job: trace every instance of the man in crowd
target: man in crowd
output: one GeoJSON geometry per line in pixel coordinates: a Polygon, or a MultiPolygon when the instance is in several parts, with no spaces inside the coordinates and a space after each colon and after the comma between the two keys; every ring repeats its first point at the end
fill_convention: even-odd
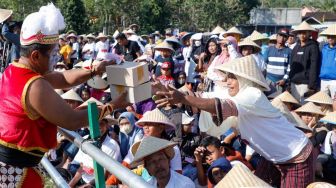
{"type": "Polygon", "coordinates": [[[122,55],[124,60],[127,61],[132,61],[141,56],[141,50],[137,42],[128,40],[125,34],[124,33],[120,33],[116,38],[116,39],[118,43],[114,48],[115,48],[115,53],[119,55],[122,55]]]}
{"type": "MultiPolygon", "coordinates": [[[[48,150],[55,147],[57,142],[56,137],[58,126],[71,130],[76,130],[88,124],[87,110],[73,110],[53,89],[59,89],[70,88],[85,82],[90,78],[95,75],[101,74],[105,71],[105,67],[114,63],[104,61],[95,63],[90,69],[79,69],[60,72],[56,72],[52,71],[56,61],[57,53],[58,33],[65,28],[64,19],[60,11],[52,3],[45,6],[41,7],[40,11],[28,15],[23,22],[20,40],[21,48],[20,50],[21,56],[19,60],[12,63],[5,71],[0,80],[0,124],[0,162],[1,169],[17,169],[18,175],[22,175],[12,181],[9,181],[10,174],[3,170],[0,173],[4,178],[0,180],[1,186],[9,186],[36,187],[36,188],[43,187],[44,178],[39,166],[41,159],[48,150]],[[52,12],[53,16],[49,15],[52,12]]],[[[123,98],[116,99],[119,103],[113,102],[99,108],[99,117],[103,117],[115,108],[124,107],[121,102],[126,100],[123,95],[123,98]]]]}
{"type": "Polygon", "coordinates": [[[134,156],[134,163],[137,162],[143,161],[145,167],[148,172],[152,177],[147,181],[151,184],[160,188],[178,188],[176,187],[183,188],[194,188],[195,184],[188,178],[170,169],[170,161],[174,156],[174,150],[173,148],[176,143],[172,142],[162,139],[150,136],[146,137],[139,143],[134,144],[131,149],[134,156]]]}
{"type": "Polygon", "coordinates": [[[316,30],[308,24],[308,23],[304,21],[293,31],[297,34],[299,40],[297,44],[294,48],[291,55],[290,68],[289,76],[291,83],[291,91],[293,95],[296,99],[302,103],[306,97],[308,97],[314,93],[317,89],[318,85],[318,74],[320,67],[320,56],[319,47],[316,41],[310,39],[312,32],[316,30]]]}
{"type": "Polygon", "coordinates": [[[290,68],[289,64],[290,60],[291,53],[291,49],[286,46],[285,45],[286,42],[289,35],[289,31],[286,29],[280,29],[277,34],[276,39],[276,45],[274,46],[270,46],[268,50],[265,55],[266,71],[266,79],[270,85],[271,91],[269,92],[270,94],[277,91],[282,92],[285,88],[284,89],[287,79],[288,79],[288,75],[290,68]]]}

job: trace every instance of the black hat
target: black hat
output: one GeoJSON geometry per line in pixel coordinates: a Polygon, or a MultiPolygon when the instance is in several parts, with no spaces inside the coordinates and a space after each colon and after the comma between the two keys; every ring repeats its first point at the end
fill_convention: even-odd
{"type": "Polygon", "coordinates": [[[288,38],[289,34],[289,30],[285,28],[281,28],[278,32],[277,34],[287,36],[288,38]]]}

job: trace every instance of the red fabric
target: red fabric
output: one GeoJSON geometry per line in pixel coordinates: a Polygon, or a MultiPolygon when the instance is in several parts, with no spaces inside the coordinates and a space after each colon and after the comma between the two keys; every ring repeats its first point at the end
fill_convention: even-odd
{"type": "Polygon", "coordinates": [[[226,151],[226,159],[230,161],[236,161],[234,160],[242,162],[243,164],[247,166],[250,170],[254,170],[252,166],[249,162],[245,160],[239,151],[225,149],[229,151],[226,151]]]}
{"type": "Polygon", "coordinates": [[[32,168],[27,168],[27,172],[26,176],[23,180],[22,188],[33,188],[31,187],[38,188],[43,188],[44,186],[44,181],[40,175],[36,172],[36,169],[32,168]]]}
{"type": "Polygon", "coordinates": [[[22,67],[17,63],[12,63],[4,72],[0,81],[0,132],[0,144],[27,152],[34,150],[38,150],[44,152],[48,151],[51,148],[55,147],[57,142],[56,139],[57,127],[38,116],[33,117],[31,114],[30,118],[25,111],[23,105],[21,98],[22,97],[24,88],[27,82],[32,79],[41,77],[40,75],[27,68],[22,67]]]}
{"type": "Polygon", "coordinates": [[[90,93],[91,91],[91,97],[92,97],[98,100],[102,100],[101,99],[105,94],[106,93],[102,90],[100,90],[92,88],[91,89],[90,93]]]}

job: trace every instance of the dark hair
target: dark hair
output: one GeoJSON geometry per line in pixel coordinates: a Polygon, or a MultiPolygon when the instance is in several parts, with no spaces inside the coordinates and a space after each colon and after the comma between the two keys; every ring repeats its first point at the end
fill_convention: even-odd
{"type": "Polygon", "coordinates": [[[220,148],[221,147],[221,143],[219,139],[215,137],[211,136],[207,136],[209,137],[205,137],[204,140],[203,138],[200,145],[206,147],[210,145],[212,145],[216,147],[216,148],[220,148]]]}
{"type": "Polygon", "coordinates": [[[123,33],[121,33],[117,35],[116,38],[117,39],[127,39],[126,35],[123,33]]]}
{"type": "Polygon", "coordinates": [[[53,44],[32,44],[30,45],[26,45],[28,46],[22,45],[20,47],[20,56],[28,57],[32,52],[36,50],[40,52],[41,54],[46,55],[47,55],[48,52],[51,48],[52,50],[53,44]]]}
{"type": "Polygon", "coordinates": [[[207,42],[205,46],[205,49],[204,49],[207,56],[206,57],[205,61],[209,61],[211,56],[211,52],[210,54],[208,47],[209,49],[209,44],[212,42],[216,44],[217,50],[215,53],[215,55],[219,55],[221,53],[221,49],[218,43],[218,40],[215,38],[210,38],[207,42]]]}

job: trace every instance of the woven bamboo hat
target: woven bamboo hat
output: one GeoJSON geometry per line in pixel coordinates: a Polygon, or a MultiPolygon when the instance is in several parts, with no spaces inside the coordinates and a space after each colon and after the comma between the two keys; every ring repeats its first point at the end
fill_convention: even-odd
{"type": "Polygon", "coordinates": [[[77,39],[77,37],[74,33],[70,33],[69,36],[68,34],[66,38],[68,39],[72,37],[77,39]]]}
{"type": "Polygon", "coordinates": [[[0,9],[0,23],[3,23],[5,21],[12,15],[13,11],[12,10],[4,9],[0,9]]]}
{"type": "Polygon", "coordinates": [[[311,102],[309,102],[305,104],[299,108],[295,110],[295,112],[300,113],[310,113],[318,115],[323,115],[321,116],[325,115],[320,109],[320,108],[313,103],[311,102]]]}
{"type": "Polygon", "coordinates": [[[231,28],[223,34],[225,38],[228,34],[236,34],[243,35],[243,34],[237,27],[233,27],[231,28]]]}
{"type": "Polygon", "coordinates": [[[334,25],[331,25],[326,29],[319,34],[322,36],[336,36],[336,24],[332,24],[334,25]]]}
{"type": "Polygon", "coordinates": [[[306,187],[309,188],[336,188],[336,186],[329,183],[323,182],[315,182],[310,184],[306,187]]]}
{"type": "Polygon", "coordinates": [[[167,49],[173,52],[175,51],[172,46],[172,44],[171,46],[168,42],[164,41],[158,44],[153,48],[156,50],[167,49]]]}
{"type": "Polygon", "coordinates": [[[319,120],[322,122],[328,123],[336,125],[336,112],[329,112],[331,113],[326,113],[328,114],[319,120]]]}
{"type": "Polygon", "coordinates": [[[248,168],[240,164],[236,164],[225,176],[216,186],[216,188],[243,188],[241,187],[250,188],[270,188],[272,187],[252,173],[248,168]]]}
{"type": "Polygon", "coordinates": [[[219,70],[225,72],[232,73],[236,75],[252,81],[260,86],[261,90],[265,91],[269,91],[270,89],[263,75],[257,65],[252,55],[234,59],[227,63],[221,65],[216,68],[219,70]]]}
{"type": "Polygon", "coordinates": [[[93,39],[97,38],[92,34],[91,33],[87,35],[86,38],[89,39],[89,38],[93,39]]]}
{"type": "Polygon", "coordinates": [[[99,33],[97,37],[97,39],[103,38],[107,38],[107,36],[103,33],[99,33]]]}
{"type": "Polygon", "coordinates": [[[261,51],[261,47],[253,41],[248,37],[246,38],[242,41],[238,43],[238,47],[242,48],[244,46],[252,46],[253,48],[253,53],[256,53],[261,51]]]}
{"type": "Polygon", "coordinates": [[[225,31],[222,27],[218,26],[217,26],[212,30],[211,34],[213,35],[217,35],[221,33],[224,33],[225,31]]]}
{"type": "Polygon", "coordinates": [[[107,81],[106,81],[101,77],[97,75],[98,76],[95,76],[88,80],[87,83],[90,87],[97,89],[106,89],[108,86],[107,81]]]}
{"type": "Polygon", "coordinates": [[[62,98],[66,100],[71,100],[81,102],[83,102],[82,98],[72,89],[71,89],[65,93],[61,95],[62,98]]]}
{"type": "Polygon", "coordinates": [[[297,123],[295,119],[285,104],[278,98],[274,99],[271,103],[275,108],[279,109],[284,116],[285,116],[288,121],[294,124],[296,124],[297,123]]]}
{"type": "Polygon", "coordinates": [[[305,124],[297,113],[293,112],[291,112],[292,116],[295,118],[296,122],[295,126],[298,128],[305,129],[303,130],[313,131],[312,129],[305,124]]]}
{"type": "Polygon", "coordinates": [[[79,106],[78,108],[88,106],[88,103],[90,102],[94,102],[98,105],[96,106],[100,106],[105,105],[103,103],[92,97],[90,98],[79,106]]]}
{"type": "Polygon", "coordinates": [[[174,156],[174,151],[173,147],[178,144],[173,142],[172,142],[162,139],[150,136],[142,138],[142,141],[136,143],[132,145],[131,150],[132,153],[134,157],[133,163],[139,162],[143,160],[144,158],[157,152],[163,150],[166,154],[170,161],[174,156]]]}
{"type": "Polygon", "coordinates": [[[277,39],[277,34],[274,34],[270,36],[269,39],[271,41],[276,41],[277,39]]]}
{"type": "Polygon", "coordinates": [[[307,101],[312,102],[320,104],[327,104],[331,105],[333,104],[333,100],[332,99],[327,93],[323,91],[320,91],[318,92],[306,99],[304,100],[307,101]]]}
{"type": "Polygon", "coordinates": [[[286,91],[282,93],[275,98],[279,98],[282,102],[292,103],[295,104],[300,105],[299,101],[298,101],[287,91],[286,91]]]}
{"type": "Polygon", "coordinates": [[[314,28],[305,21],[304,20],[301,24],[296,27],[295,28],[292,32],[305,31],[316,31],[316,29],[314,28]]]}
{"type": "Polygon", "coordinates": [[[169,130],[176,129],[176,126],[170,121],[168,117],[161,112],[157,107],[156,109],[155,109],[151,111],[147,111],[140,120],[138,120],[135,124],[140,127],[143,127],[145,123],[157,123],[166,125],[166,131],[167,129],[169,130]]]}
{"type": "Polygon", "coordinates": [[[268,37],[255,30],[254,30],[250,36],[248,37],[253,41],[268,41],[269,39],[268,37]]]}

